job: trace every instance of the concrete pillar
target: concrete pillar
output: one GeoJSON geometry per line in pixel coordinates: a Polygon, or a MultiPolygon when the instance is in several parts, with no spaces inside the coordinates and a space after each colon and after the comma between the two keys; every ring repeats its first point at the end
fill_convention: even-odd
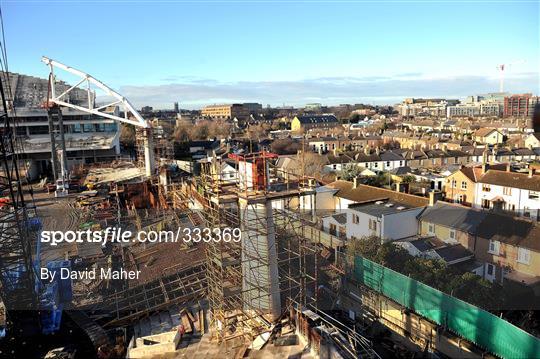
{"type": "Polygon", "coordinates": [[[145,138],[144,142],[145,146],[144,145],[145,166],[145,174],[148,178],[154,175],[155,161],[153,138],[151,129],[146,129],[144,133],[145,138]]]}
{"type": "Polygon", "coordinates": [[[243,299],[246,311],[254,310],[269,315],[271,320],[276,320],[281,314],[278,268],[275,229],[271,201],[265,200],[256,203],[240,198],[239,202],[242,227],[242,251],[243,299]]]}

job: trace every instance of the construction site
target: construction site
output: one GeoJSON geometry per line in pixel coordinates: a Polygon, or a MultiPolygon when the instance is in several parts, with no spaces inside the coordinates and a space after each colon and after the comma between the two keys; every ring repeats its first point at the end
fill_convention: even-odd
{"type": "Polygon", "coordinates": [[[24,145],[14,135],[19,124],[13,110],[13,87],[18,90],[17,79],[2,79],[3,121],[2,136],[1,227],[2,327],[1,355],[55,358],[88,357],[110,358],[127,357],[261,357],[378,357],[370,341],[325,311],[335,309],[341,273],[336,261],[343,241],[318,229],[314,203],[317,183],[314,178],[278,172],[273,166],[277,156],[268,152],[215,155],[200,162],[200,173],[190,175],[174,169],[173,149],[164,134],[142,118],[126,99],[89,75],[47,58],[42,59],[50,69],[47,95],[41,104],[48,117],[50,159],[53,178],[29,182],[24,145]],[[136,126],[137,161],[119,160],[89,164],[68,164],[62,113],[66,108],[136,126]],[[106,238],[103,243],[69,240],[52,244],[43,240],[44,233],[105,232],[115,227],[131,234],[128,240],[121,242],[106,238]],[[80,77],[79,85],[57,88],[56,73],[60,69],[80,77]],[[175,233],[181,230],[184,236],[153,241],[135,241],[137,233],[175,233]],[[89,85],[95,85],[113,97],[112,103],[97,106],[89,85]],[[82,83],[88,83],[87,99],[74,102],[70,95],[82,83]],[[222,175],[223,161],[234,164],[235,175],[222,175]],[[135,271],[135,276],[88,275],[87,274],[135,271]],[[111,106],[119,106],[121,111],[110,111],[111,106]],[[53,273],[45,279],[42,273],[53,273]]]}
{"type": "Polygon", "coordinates": [[[347,255],[345,237],[323,230],[320,217],[328,208],[318,193],[328,190],[302,164],[294,174],[276,166],[278,155],[267,151],[245,152],[214,150],[196,161],[196,172],[180,170],[172,141],[163,129],[141,116],[126,98],[90,75],[46,57],[42,58],[50,73],[46,85],[41,86],[42,98],[30,91],[31,99],[47,117],[47,139],[40,138],[41,149],[49,152],[42,169],[50,171],[50,176],[31,177],[28,165],[37,161],[17,129],[24,124],[18,118],[14,98],[24,98],[22,77],[3,72],[0,87],[2,106],[0,193],[0,272],[2,309],[0,319],[0,357],[50,358],[264,358],[501,357],[524,357],[523,352],[532,353],[530,336],[493,315],[361,257],[347,255]],[[70,111],[87,114],[96,132],[102,119],[135,129],[136,158],[126,158],[118,154],[107,160],[76,160],[72,144],[67,138],[72,130],[62,116],[70,111]],[[524,345],[503,345],[500,335],[505,333],[524,345]],[[477,318],[502,329],[494,336],[477,318]],[[73,85],[59,80],[63,71],[75,77],[73,85]],[[106,93],[109,100],[96,104],[96,89],[106,93]],[[431,303],[424,298],[440,298],[440,307],[421,307],[431,303]]]}

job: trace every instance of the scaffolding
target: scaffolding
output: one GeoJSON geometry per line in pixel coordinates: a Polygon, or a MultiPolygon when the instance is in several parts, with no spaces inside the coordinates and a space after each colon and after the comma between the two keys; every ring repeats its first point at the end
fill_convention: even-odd
{"type": "Polygon", "coordinates": [[[313,219],[312,213],[304,208],[309,201],[304,199],[314,195],[314,180],[302,176],[293,182],[289,181],[290,176],[279,178],[270,176],[270,164],[275,155],[261,152],[240,156],[230,156],[226,159],[214,157],[202,163],[200,176],[183,185],[181,191],[175,190],[175,205],[189,206],[199,209],[204,219],[204,226],[215,232],[222,233],[226,229],[240,228],[242,234],[241,241],[211,241],[206,246],[206,273],[208,285],[207,296],[211,312],[210,323],[213,337],[224,346],[227,353],[250,344],[262,333],[271,332],[274,327],[290,310],[291,306],[317,306],[317,256],[319,248],[304,231],[308,222],[313,219]],[[221,173],[224,162],[234,167],[233,173],[221,173]]]}

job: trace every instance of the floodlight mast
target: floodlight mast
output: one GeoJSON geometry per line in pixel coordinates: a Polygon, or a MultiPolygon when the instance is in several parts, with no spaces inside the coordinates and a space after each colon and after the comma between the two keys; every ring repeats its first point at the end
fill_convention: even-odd
{"type": "Polygon", "coordinates": [[[72,108],[90,114],[103,117],[135,126],[143,129],[146,136],[146,144],[144,149],[145,157],[145,174],[150,177],[154,174],[155,163],[153,147],[153,142],[150,123],[144,119],[126,98],[92,76],[84,72],[43,56],[41,61],[49,66],[50,71],[49,80],[50,91],[47,100],[47,108],[51,103],[57,105],[72,108]],[[80,78],[79,82],[60,94],[56,94],[56,78],[53,72],[55,68],[61,69],[74,75],[80,78]],[[86,83],[86,89],[88,97],[88,102],[87,106],[81,106],[67,102],[67,95],[73,90],[86,83]],[[94,101],[94,94],[91,88],[91,83],[115,99],[111,102],[96,108],[94,101]],[[124,117],[102,111],[111,106],[119,106],[123,111],[124,117]]]}

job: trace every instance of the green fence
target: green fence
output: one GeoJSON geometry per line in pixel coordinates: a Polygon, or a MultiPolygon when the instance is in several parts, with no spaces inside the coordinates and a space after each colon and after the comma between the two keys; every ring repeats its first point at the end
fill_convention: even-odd
{"type": "Polygon", "coordinates": [[[540,340],[506,321],[486,311],[458,299],[362,257],[356,257],[354,269],[355,279],[389,298],[438,324],[445,326],[451,331],[483,348],[491,353],[503,358],[540,358],[540,340]]]}

